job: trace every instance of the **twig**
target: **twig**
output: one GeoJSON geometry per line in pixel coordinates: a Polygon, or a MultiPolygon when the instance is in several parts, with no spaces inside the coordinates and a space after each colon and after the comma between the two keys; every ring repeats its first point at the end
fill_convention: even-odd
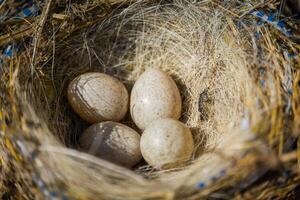
{"type": "Polygon", "coordinates": [[[220,1],[219,3],[218,1],[217,3],[212,0],[211,3],[212,3],[217,6],[226,11],[232,15],[238,18],[239,16],[239,15],[235,13],[221,5],[220,1]]]}
{"type": "Polygon", "coordinates": [[[0,6],[0,12],[6,2],[6,0],[4,0],[0,6]]]}
{"type": "Polygon", "coordinates": [[[35,63],[35,59],[38,46],[40,37],[44,26],[46,22],[47,17],[49,12],[52,0],[48,0],[46,4],[46,6],[43,11],[43,14],[41,15],[41,19],[37,29],[36,35],[34,39],[34,45],[32,58],[31,63],[31,71],[32,75],[33,75],[35,63]]]}
{"type": "Polygon", "coordinates": [[[255,9],[262,6],[267,4],[271,2],[272,1],[274,0],[270,0],[266,2],[259,3],[256,5],[255,5],[247,11],[246,10],[243,14],[239,15],[239,18],[241,18],[246,15],[250,13],[248,12],[250,12],[255,9]]]}
{"type": "Polygon", "coordinates": [[[278,20],[281,14],[283,9],[285,6],[286,0],[281,0],[280,5],[279,11],[277,16],[277,20],[278,20]]]}
{"type": "Polygon", "coordinates": [[[16,32],[14,33],[10,33],[0,36],[0,46],[2,46],[11,42],[14,40],[18,40],[24,37],[33,34],[35,30],[33,26],[31,26],[29,27],[24,29],[16,32]]]}
{"type": "Polygon", "coordinates": [[[280,159],[282,162],[287,162],[295,160],[297,160],[298,156],[297,151],[291,151],[293,152],[286,153],[281,156],[280,159]]]}

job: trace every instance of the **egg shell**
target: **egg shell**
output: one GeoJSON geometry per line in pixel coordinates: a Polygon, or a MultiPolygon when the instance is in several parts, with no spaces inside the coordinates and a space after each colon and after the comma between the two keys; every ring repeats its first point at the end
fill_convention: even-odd
{"type": "Polygon", "coordinates": [[[108,121],[94,124],[85,130],[80,138],[79,143],[80,147],[88,153],[96,156],[103,159],[125,167],[131,167],[138,163],[142,158],[140,150],[140,135],[136,131],[131,128],[120,123],[108,121]]]}
{"type": "Polygon", "coordinates": [[[140,129],[144,130],[147,125],[153,121],[160,118],[170,118],[179,119],[181,112],[182,102],[180,94],[178,89],[175,83],[169,75],[163,71],[159,69],[154,68],[150,68],[145,71],[138,79],[134,85],[131,93],[130,102],[130,110],[132,118],[135,123],[140,129]]]}
{"type": "Polygon", "coordinates": [[[146,128],[141,137],[141,152],[143,156],[147,163],[155,168],[159,169],[163,169],[175,167],[190,159],[193,152],[194,146],[193,138],[190,129],[181,122],[177,120],[169,118],[164,119],[159,119],[154,121],[146,128]]]}
{"type": "Polygon", "coordinates": [[[73,109],[81,118],[90,123],[94,123],[104,121],[118,121],[122,119],[125,115],[128,109],[129,103],[129,97],[128,92],[125,86],[117,79],[113,77],[106,74],[94,72],[92,73],[85,73],[77,77],[72,81],[70,83],[68,87],[68,100],[70,104],[73,109]]]}

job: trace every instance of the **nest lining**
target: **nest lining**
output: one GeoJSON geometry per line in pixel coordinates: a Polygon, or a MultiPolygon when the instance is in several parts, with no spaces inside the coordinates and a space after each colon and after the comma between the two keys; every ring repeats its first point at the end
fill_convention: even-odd
{"type": "MultiPolygon", "coordinates": [[[[232,37],[229,27],[223,24],[222,13],[218,11],[210,13],[201,10],[201,5],[191,4],[187,7],[183,2],[175,5],[152,6],[141,8],[135,4],[97,26],[84,31],[57,47],[55,57],[54,76],[56,87],[61,95],[55,101],[57,113],[49,113],[57,120],[59,125],[60,137],[64,139],[64,144],[76,147],[76,137],[72,142],[69,137],[75,133],[77,138],[87,125],[71,112],[64,97],[66,86],[72,78],[86,71],[98,71],[110,74],[122,80],[130,90],[134,82],[146,68],[157,67],[169,73],[177,82],[184,100],[184,106],[182,120],[193,130],[196,147],[192,162],[202,162],[201,155],[213,150],[234,128],[240,125],[241,121],[245,116],[245,99],[249,98],[250,92],[254,86],[248,72],[248,65],[242,39],[232,37]],[[72,115],[71,122],[60,120],[67,119],[72,115]],[[79,124],[79,129],[69,129],[79,124]],[[135,12],[138,8],[140,12],[135,12]]],[[[136,169],[147,177],[154,177],[159,178],[164,173],[153,170],[149,167],[141,166],[136,169]]],[[[133,126],[128,116],[123,123],[133,126]]],[[[180,173],[177,168],[176,173],[180,173]]],[[[50,127],[54,125],[50,123],[50,127]]]]}
{"type": "MultiPolygon", "coordinates": [[[[257,87],[253,80],[248,55],[250,47],[246,31],[234,36],[229,26],[225,23],[226,17],[220,10],[210,11],[201,3],[187,3],[178,1],[170,5],[145,5],[139,2],[130,6],[93,27],[88,28],[77,33],[65,41],[58,41],[54,50],[54,62],[46,65],[41,71],[46,75],[42,77],[41,85],[27,85],[30,90],[26,90],[24,101],[30,105],[27,109],[27,115],[41,123],[42,127],[33,133],[42,143],[39,156],[43,163],[43,167],[38,169],[42,179],[50,184],[55,182],[68,183],[68,191],[77,191],[78,195],[92,198],[94,193],[110,198],[147,198],[149,194],[158,195],[163,194],[172,196],[174,189],[195,187],[199,180],[209,183],[211,177],[223,171],[231,166],[230,157],[243,155],[242,145],[252,137],[250,131],[241,128],[241,124],[248,118],[260,113],[261,105],[257,105],[258,98],[257,87]],[[77,141],[80,134],[88,125],[72,112],[66,101],[66,87],[72,78],[87,71],[98,71],[113,75],[123,81],[130,90],[134,82],[145,69],[152,67],[158,67],[169,73],[175,80],[179,87],[184,101],[182,120],[192,129],[196,146],[193,158],[186,166],[174,169],[162,171],[156,171],[145,165],[137,166],[134,173],[92,156],[76,151],[77,141]],[[218,151],[223,151],[225,155],[219,156],[218,151]]],[[[133,127],[129,116],[122,122],[133,127]]]]}

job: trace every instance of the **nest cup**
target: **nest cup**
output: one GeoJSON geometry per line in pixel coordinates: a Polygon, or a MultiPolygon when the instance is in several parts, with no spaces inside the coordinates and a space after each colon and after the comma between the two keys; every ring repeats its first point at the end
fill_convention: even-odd
{"type": "MultiPolygon", "coordinates": [[[[98,197],[124,199],[171,198],[178,195],[188,197],[201,187],[205,187],[222,178],[233,165],[233,158],[240,159],[246,153],[244,145],[254,137],[250,130],[250,123],[256,121],[263,107],[258,103],[260,97],[259,88],[255,82],[257,72],[251,68],[253,61],[249,54],[252,49],[248,42],[251,37],[242,27],[236,36],[226,18],[227,14],[221,10],[214,10],[205,4],[176,1],[172,4],[156,5],[137,3],[111,15],[98,24],[79,31],[66,38],[58,38],[52,51],[43,52],[50,60],[39,58],[34,76],[22,68],[17,76],[18,84],[14,85],[19,101],[18,106],[22,111],[24,120],[20,122],[25,138],[23,142],[25,153],[37,148],[38,153],[33,161],[27,165],[28,170],[34,170],[50,191],[56,191],[62,195],[73,196],[86,199],[98,197]],[[156,170],[142,162],[132,170],[123,168],[77,150],[79,136],[89,125],[78,117],[67,104],[66,91],[69,82],[75,77],[86,72],[101,72],[112,75],[122,81],[130,92],[134,83],[143,71],[148,68],[159,68],[167,72],[176,81],[183,99],[183,111],[180,119],[192,130],[195,146],[193,156],[182,165],[166,170],[156,170]],[[32,123],[39,126],[29,126],[28,121],[32,123]]],[[[136,129],[128,114],[123,123],[136,129]]]]}

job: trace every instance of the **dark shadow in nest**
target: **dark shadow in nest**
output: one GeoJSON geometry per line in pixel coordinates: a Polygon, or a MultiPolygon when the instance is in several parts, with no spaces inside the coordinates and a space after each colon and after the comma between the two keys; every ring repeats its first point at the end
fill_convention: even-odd
{"type": "MultiPolygon", "coordinates": [[[[199,112],[200,116],[200,121],[203,122],[209,120],[209,118],[211,114],[210,108],[213,104],[213,100],[212,95],[208,88],[205,88],[200,94],[198,98],[198,106],[197,104],[198,109],[197,112],[199,112]]],[[[206,144],[208,136],[205,132],[198,127],[190,127],[194,140],[195,145],[194,154],[194,158],[198,158],[200,156],[204,153],[203,148],[206,144]],[[199,137],[194,137],[197,135],[199,137]]],[[[188,102],[188,99],[191,98],[191,97],[186,86],[181,80],[179,77],[173,76],[172,77],[174,81],[175,80],[176,84],[178,87],[181,95],[182,101],[182,114],[179,120],[183,122],[187,122],[189,117],[190,117],[186,111],[188,110],[188,106],[190,106],[185,102],[188,102]]]]}
{"type": "Polygon", "coordinates": [[[300,0],[282,0],[278,9],[283,12],[284,15],[288,17],[292,17],[296,19],[300,19],[300,0]]]}

